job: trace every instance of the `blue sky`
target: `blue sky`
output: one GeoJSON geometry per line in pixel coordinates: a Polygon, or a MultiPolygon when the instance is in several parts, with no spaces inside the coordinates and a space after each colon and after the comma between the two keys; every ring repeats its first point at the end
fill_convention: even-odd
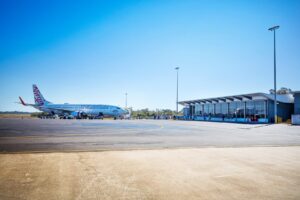
{"type": "Polygon", "coordinates": [[[36,83],[47,100],[57,103],[81,103],[110,104],[124,106],[125,92],[128,92],[128,105],[136,109],[149,107],[150,109],[163,108],[175,109],[176,93],[176,66],[180,66],[179,93],[179,100],[183,100],[255,92],[266,92],[273,87],[273,34],[266,29],[276,24],[281,26],[277,33],[277,43],[278,87],[284,86],[300,91],[300,66],[299,62],[300,48],[300,1],[243,1],[229,0],[219,1],[203,0],[169,1],[165,0],[117,1],[28,1],[2,0],[0,8],[0,82],[0,111],[13,110],[34,111],[34,109],[26,108],[14,103],[20,95],[28,102],[33,102],[32,84],[36,83]]]}

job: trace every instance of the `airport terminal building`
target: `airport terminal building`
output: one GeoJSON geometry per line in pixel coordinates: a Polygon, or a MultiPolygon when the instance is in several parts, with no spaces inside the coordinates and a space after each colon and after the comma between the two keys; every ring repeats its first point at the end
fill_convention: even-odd
{"type": "MultiPolygon", "coordinates": [[[[245,94],[212,98],[181,101],[178,103],[184,106],[183,113],[184,114],[183,119],[187,120],[212,121],[238,122],[249,123],[270,123],[274,122],[274,94],[258,93],[252,93],[250,94],[245,94]]],[[[284,122],[290,120],[292,114],[300,114],[300,92],[291,92],[284,94],[277,94],[277,110],[278,122],[284,122]]]]}

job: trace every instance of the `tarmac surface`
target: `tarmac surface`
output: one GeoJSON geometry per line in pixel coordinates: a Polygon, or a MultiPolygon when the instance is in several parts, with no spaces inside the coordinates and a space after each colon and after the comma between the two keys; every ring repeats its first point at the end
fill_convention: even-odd
{"type": "Polygon", "coordinates": [[[300,127],[283,124],[272,125],[266,124],[245,124],[223,123],[210,122],[188,121],[158,120],[70,120],[36,119],[0,119],[0,152],[57,152],[80,151],[122,150],[143,149],[182,148],[209,147],[241,147],[264,146],[300,146],[300,127]]]}
{"type": "Polygon", "coordinates": [[[48,200],[64,199],[68,200],[93,199],[156,199],[161,200],[176,199],[180,200],[191,199],[237,199],[300,199],[300,127],[285,124],[269,125],[258,125],[166,120],[102,120],[51,120],[29,119],[0,119],[0,200],[23,199],[43,199],[48,200]]]}

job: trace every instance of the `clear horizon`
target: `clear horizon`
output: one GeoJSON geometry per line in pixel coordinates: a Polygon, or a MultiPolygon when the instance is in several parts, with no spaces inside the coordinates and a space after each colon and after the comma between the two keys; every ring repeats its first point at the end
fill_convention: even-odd
{"type": "Polygon", "coordinates": [[[36,111],[35,109],[16,104],[20,95],[28,103],[33,103],[32,84],[36,84],[46,99],[54,103],[110,104],[125,107],[125,93],[128,92],[128,105],[134,109],[148,108],[152,110],[159,109],[176,109],[176,74],[175,67],[179,66],[179,100],[185,100],[260,92],[267,92],[273,88],[273,33],[267,29],[277,24],[281,28],[276,32],[277,42],[277,88],[285,87],[300,91],[300,70],[299,66],[300,34],[299,20],[300,1],[218,1],[194,0],[182,1],[91,1],[87,4],[83,1],[70,2],[66,1],[31,1],[2,1],[0,9],[1,39],[0,52],[1,86],[0,111],[36,111]]]}

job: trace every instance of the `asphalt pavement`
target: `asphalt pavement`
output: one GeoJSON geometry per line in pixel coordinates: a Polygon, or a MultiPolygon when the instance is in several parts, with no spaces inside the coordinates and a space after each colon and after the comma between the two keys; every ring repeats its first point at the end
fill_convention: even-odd
{"type": "Polygon", "coordinates": [[[77,120],[31,119],[0,119],[0,152],[53,152],[86,151],[119,150],[142,149],[183,148],[212,147],[240,147],[263,146],[300,146],[300,127],[286,124],[242,124],[194,121],[156,120],[77,120]]]}

